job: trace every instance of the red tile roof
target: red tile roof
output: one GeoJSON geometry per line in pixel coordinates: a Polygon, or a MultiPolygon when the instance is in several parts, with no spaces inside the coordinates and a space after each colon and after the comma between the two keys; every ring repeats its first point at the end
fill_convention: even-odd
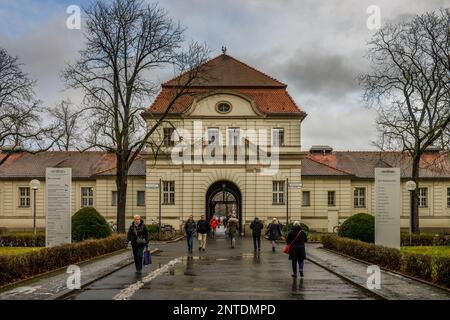
{"type": "MultiPolygon", "coordinates": [[[[195,98],[211,91],[219,91],[234,92],[245,95],[254,102],[259,111],[265,114],[273,115],[280,114],[297,114],[302,117],[307,116],[296,104],[286,89],[286,85],[234,58],[227,55],[221,55],[211,60],[205,64],[205,80],[194,82],[189,89],[189,93],[179,98],[168,113],[175,114],[180,114],[186,111],[193,102],[195,98]]],[[[171,80],[162,85],[162,90],[148,110],[150,113],[159,114],[165,112],[173,97],[177,90],[177,83],[183,80],[183,76],[171,80]]]]}

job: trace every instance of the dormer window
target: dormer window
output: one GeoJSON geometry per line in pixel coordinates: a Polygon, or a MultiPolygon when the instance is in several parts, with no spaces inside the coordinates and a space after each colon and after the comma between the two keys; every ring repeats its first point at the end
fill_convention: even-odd
{"type": "Polygon", "coordinates": [[[220,102],[216,105],[216,109],[218,113],[220,113],[225,114],[230,112],[231,110],[231,104],[227,102],[220,102]]]}

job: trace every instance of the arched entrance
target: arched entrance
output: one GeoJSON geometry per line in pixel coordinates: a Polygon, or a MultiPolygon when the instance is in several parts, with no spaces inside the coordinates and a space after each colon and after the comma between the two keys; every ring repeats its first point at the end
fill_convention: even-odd
{"type": "Polygon", "coordinates": [[[221,180],[212,184],[208,189],[206,196],[206,207],[207,219],[210,220],[212,216],[216,215],[220,217],[221,216],[226,216],[231,213],[235,213],[239,221],[240,230],[242,230],[242,212],[241,208],[242,204],[242,200],[241,193],[238,187],[233,183],[229,181],[225,180],[221,180]]]}

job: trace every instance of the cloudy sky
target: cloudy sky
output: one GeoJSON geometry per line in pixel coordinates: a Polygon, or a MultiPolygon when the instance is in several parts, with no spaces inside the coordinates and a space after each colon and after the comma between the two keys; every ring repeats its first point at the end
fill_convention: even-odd
{"type": "MultiPolygon", "coordinates": [[[[226,0],[163,0],[158,3],[167,10],[172,18],[187,28],[186,38],[206,43],[212,50],[214,55],[220,54],[220,48],[225,44],[229,54],[263,71],[288,84],[288,90],[300,107],[309,114],[303,124],[302,148],[307,149],[313,144],[327,144],[338,150],[367,150],[374,149],[371,143],[377,135],[374,123],[376,116],[374,111],[363,105],[356,77],[369,68],[364,56],[367,50],[366,43],[374,32],[367,27],[366,22],[370,15],[366,11],[371,4],[380,7],[381,23],[444,7],[447,1],[443,0],[352,0],[226,0]]],[[[67,63],[77,57],[77,51],[83,47],[83,30],[70,30],[66,28],[67,10],[68,5],[88,6],[91,0],[0,0],[0,47],[4,47],[11,55],[18,55],[30,77],[37,81],[36,93],[45,105],[52,105],[64,98],[70,98],[74,102],[79,101],[80,94],[67,90],[58,75],[67,63]]]]}

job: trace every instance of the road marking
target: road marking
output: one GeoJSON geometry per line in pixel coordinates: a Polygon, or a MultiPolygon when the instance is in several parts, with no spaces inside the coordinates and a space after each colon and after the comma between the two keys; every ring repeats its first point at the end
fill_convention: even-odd
{"type": "Polygon", "coordinates": [[[181,262],[182,257],[180,257],[170,261],[166,264],[150,273],[141,280],[134,283],[122,290],[116,295],[112,298],[115,300],[127,300],[131,298],[136,292],[146,284],[150,282],[154,279],[167,271],[171,268],[176,264],[181,262]]]}

